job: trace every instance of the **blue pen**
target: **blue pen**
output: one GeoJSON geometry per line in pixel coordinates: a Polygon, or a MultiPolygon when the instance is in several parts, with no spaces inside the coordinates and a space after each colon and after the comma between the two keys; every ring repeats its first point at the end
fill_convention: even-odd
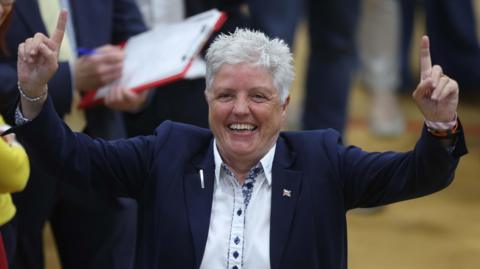
{"type": "Polygon", "coordinates": [[[77,54],[79,57],[82,56],[88,55],[92,55],[96,53],[96,50],[94,49],[85,48],[79,47],[81,48],[77,48],[77,54]]]}

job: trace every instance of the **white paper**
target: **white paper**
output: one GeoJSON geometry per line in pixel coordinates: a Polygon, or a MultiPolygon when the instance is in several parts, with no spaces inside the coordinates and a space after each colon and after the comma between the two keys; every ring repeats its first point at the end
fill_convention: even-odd
{"type": "MultiPolygon", "coordinates": [[[[150,83],[160,81],[181,73],[187,69],[189,63],[199,52],[213,31],[214,27],[222,15],[216,8],[189,18],[180,23],[160,24],[148,31],[135,36],[129,39],[125,47],[125,58],[123,71],[121,79],[99,89],[95,95],[95,99],[104,98],[112,86],[118,83],[127,87],[127,88],[134,89],[150,83]]],[[[193,63],[194,68],[188,78],[200,77],[205,74],[204,62],[202,72],[202,62],[193,63]]]]}
{"type": "Polygon", "coordinates": [[[196,56],[193,61],[192,64],[185,75],[184,79],[191,79],[189,80],[205,77],[206,73],[206,63],[200,56],[196,56]]]}

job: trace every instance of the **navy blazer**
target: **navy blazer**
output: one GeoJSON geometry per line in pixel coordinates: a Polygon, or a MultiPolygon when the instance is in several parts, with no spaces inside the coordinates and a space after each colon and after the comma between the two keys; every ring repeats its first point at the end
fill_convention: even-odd
{"type": "MultiPolygon", "coordinates": [[[[136,262],[136,268],[199,268],[202,260],[208,233],[213,193],[214,176],[213,137],[209,130],[168,121],[159,126],[154,135],[114,141],[94,140],[84,134],[72,133],[55,114],[50,99],[38,117],[31,122],[14,129],[30,155],[42,161],[42,165],[50,172],[89,191],[92,195],[132,196],[139,201],[139,229],[136,262]],[[203,169],[205,177],[205,190],[200,187],[199,169],[203,169]]],[[[438,140],[424,130],[413,151],[402,153],[389,152],[381,153],[368,153],[356,147],[341,145],[339,133],[332,130],[298,132],[282,132],[278,138],[272,171],[272,188],[270,246],[271,269],[347,268],[347,241],[346,210],[358,207],[377,206],[417,197],[437,191],[447,186],[451,181],[460,156],[467,153],[462,133],[458,135],[455,149],[450,153],[441,146],[438,140]],[[282,196],[283,189],[291,190],[291,197],[282,196]]]]}
{"type": "MultiPolygon", "coordinates": [[[[146,29],[143,20],[134,0],[70,0],[70,11],[68,20],[72,20],[75,32],[77,47],[95,48],[107,44],[117,44],[146,29]]],[[[46,33],[46,31],[37,2],[39,0],[17,0],[13,10],[12,19],[6,34],[6,43],[10,56],[0,58],[0,108],[1,114],[6,114],[16,105],[18,98],[16,66],[18,44],[31,37],[37,32],[46,33]]],[[[120,134],[124,134],[123,123],[119,113],[103,107],[97,107],[86,111],[89,133],[93,135],[106,138],[118,138],[120,134]]],[[[68,62],[61,62],[58,70],[49,83],[49,94],[53,99],[56,110],[61,117],[70,111],[72,99],[72,75],[68,62]]],[[[11,117],[7,121],[12,122],[11,117]]]]}

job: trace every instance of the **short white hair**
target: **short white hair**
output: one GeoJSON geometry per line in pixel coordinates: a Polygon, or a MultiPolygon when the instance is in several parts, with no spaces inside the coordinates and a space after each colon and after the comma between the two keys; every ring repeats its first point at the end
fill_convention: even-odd
{"type": "Polygon", "coordinates": [[[283,40],[277,38],[271,39],[261,32],[237,28],[234,33],[224,34],[219,35],[209,47],[206,54],[206,91],[211,90],[213,79],[219,69],[225,64],[234,64],[245,63],[263,67],[271,73],[274,85],[278,90],[281,101],[284,102],[288,96],[291,85],[294,78],[294,74],[293,57],[289,47],[283,40]]]}

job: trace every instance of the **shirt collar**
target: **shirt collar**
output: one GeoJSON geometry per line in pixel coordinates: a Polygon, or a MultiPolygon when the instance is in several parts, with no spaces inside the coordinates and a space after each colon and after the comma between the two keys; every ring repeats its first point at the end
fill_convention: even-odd
{"type": "MultiPolygon", "coordinates": [[[[262,165],[266,179],[268,184],[271,185],[272,175],[272,169],[273,161],[275,154],[276,144],[274,144],[264,157],[259,161],[262,165]]],[[[214,153],[215,171],[215,183],[218,187],[220,177],[221,165],[223,162],[221,155],[219,153],[216,143],[216,139],[214,139],[213,148],[214,153]]]]}

